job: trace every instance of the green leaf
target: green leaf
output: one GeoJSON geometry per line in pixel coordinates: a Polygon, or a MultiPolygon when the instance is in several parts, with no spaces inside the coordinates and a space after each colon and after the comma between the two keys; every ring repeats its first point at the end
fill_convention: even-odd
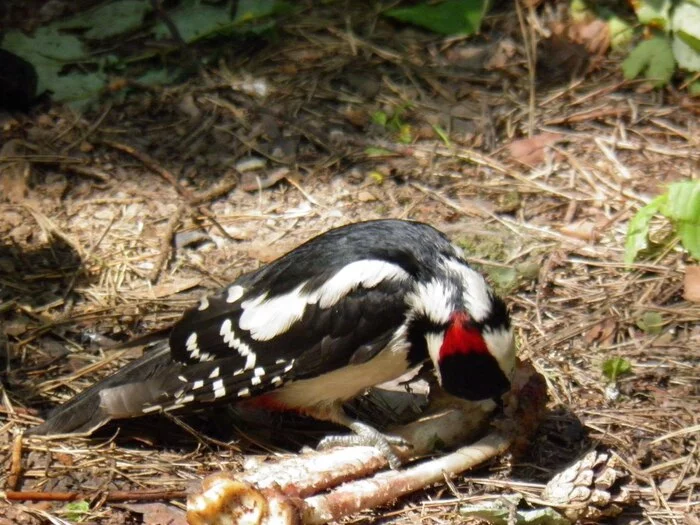
{"type": "Polygon", "coordinates": [[[66,513],[66,517],[71,521],[75,521],[79,520],[86,515],[90,511],[90,507],[89,502],[85,501],[75,501],[66,504],[64,508],[66,513]]]}
{"type": "Polygon", "coordinates": [[[451,147],[451,143],[449,139],[449,137],[447,133],[443,128],[436,124],[433,124],[432,127],[435,132],[442,141],[447,148],[451,147]]]}
{"type": "Polygon", "coordinates": [[[674,183],[669,186],[668,197],[660,209],[661,213],[671,220],[674,224],[683,246],[695,259],[700,259],[700,180],[693,180],[674,183]]]}
{"type": "Polygon", "coordinates": [[[382,127],[386,127],[388,120],[388,116],[385,112],[381,111],[377,111],[372,114],[371,118],[374,123],[382,127]]]}
{"type": "Polygon", "coordinates": [[[411,126],[408,124],[402,124],[398,130],[398,141],[403,144],[409,144],[413,141],[412,130],[411,126]]]}
{"type": "MultiPolygon", "coordinates": [[[[552,508],[548,507],[537,509],[521,509],[519,505],[521,497],[510,497],[506,495],[494,502],[484,502],[472,505],[461,505],[458,510],[461,516],[467,518],[478,518],[480,522],[485,521],[492,525],[570,525],[571,521],[552,508]]],[[[452,522],[463,522],[463,519],[452,522]]]]}
{"type": "Polygon", "coordinates": [[[653,216],[658,213],[668,197],[667,195],[661,195],[652,200],[649,204],[640,209],[630,222],[628,228],[625,247],[625,255],[624,262],[628,265],[634,262],[638,253],[648,247],[648,242],[649,224],[653,216]]]}
{"type": "Polygon", "coordinates": [[[172,70],[165,68],[154,68],[149,70],[138,78],[136,82],[146,85],[167,85],[173,83],[182,71],[179,69],[172,70]]]}
{"type": "MultiPolygon", "coordinates": [[[[177,8],[168,11],[168,15],[177,28],[184,42],[191,43],[220,34],[226,34],[234,31],[235,25],[231,13],[230,0],[218,5],[214,5],[203,3],[199,0],[183,0],[177,8]]],[[[172,34],[166,24],[161,21],[153,29],[154,36],[159,39],[171,38],[172,34]]]]}
{"type": "Polygon", "coordinates": [[[83,36],[88,39],[105,39],[133,31],[142,26],[144,17],[148,13],[152,11],[152,6],[149,0],[116,0],[79,13],[57,24],[62,29],[87,29],[83,36]]]}
{"type": "Polygon", "coordinates": [[[75,35],[61,34],[56,26],[45,26],[37,29],[31,37],[18,30],[8,31],[2,41],[2,47],[24,58],[37,67],[47,64],[53,67],[61,66],[87,58],[87,54],[81,42],[75,35]]]}
{"type": "Polygon", "coordinates": [[[700,180],[689,180],[670,184],[668,191],[668,198],[663,204],[660,212],[670,219],[676,221],[685,221],[689,222],[700,223],[700,180]]]}
{"type": "Polygon", "coordinates": [[[396,153],[387,149],[379,147],[367,147],[364,151],[367,156],[372,157],[397,156],[396,153]]]}
{"type": "Polygon", "coordinates": [[[410,7],[396,8],[385,12],[386,15],[402,21],[423,27],[440,34],[449,35],[457,34],[470,35],[478,32],[484,15],[488,6],[487,0],[447,0],[437,3],[423,2],[410,7]]]}
{"type": "Polygon", "coordinates": [[[679,67],[686,70],[695,72],[700,71],[700,51],[696,48],[700,45],[700,41],[694,39],[682,31],[680,31],[674,34],[673,43],[672,47],[675,59],[678,63],[679,67]]]}
{"type": "Polygon", "coordinates": [[[670,26],[670,12],[672,5],[671,0],[639,0],[632,3],[639,21],[645,25],[652,25],[659,28],[666,29],[670,26]]]}
{"type": "Polygon", "coordinates": [[[634,27],[629,22],[618,16],[613,14],[607,20],[608,28],[611,40],[611,46],[613,50],[618,50],[625,49],[631,42],[634,35],[634,27]]]}
{"type": "Polygon", "coordinates": [[[691,96],[695,97],[700,96],[700,80],[694,80],[696,81],[691,81],[691,82],[688,87],[688,91],[691,96]]]}
{"type": "Polygon", "coordinates": [[[236,9],[236,14],[233,21],[238,24],[257,20],[285,12],[290,8],[289,4],[280,0],[239,0],[236,9]]]}
{"type": "Polygon", "coordinates": [[[675,9],[672,21],[674,33],[673,44],[673,50],[674,56],[680,67],[689,71],[700,71],[700,5],[686,1],[680,3],[675,9]]]}
{"type": "Polygon", "coordinates": [[[668,83],[672,76],[675,69],[675,62],[670,41],[666,36],[657,36],[639,43],[630,53],[627,58],[623,61],[622,66],[624,76],[628,79],[636,78],[640,73],[644,73],[645,77],[652,81],[655,87],[659,87],[668,83]]]}
{"type": "Polygon", "coordinates": [[[573,21],[578,23],[587,21],[590,17],[595,15],[588,4],[585,0],[571,0],[569,7],[569,15],[573,21]]]}
{"type": "Polygon", "coordinates": [[[55,24],[36,29],[32,37],[18,31],[9,31],[2,42],[2,47],[29,61],[35,68],[38,78],[38,94],[50,89],[53,99],[59,102],[68,102],[77,107],[82,107],[94,100],[106,84],[106,76],[98,71],[85,73],[76,71],[67,74],[63,72],[64,68],[72,63],[82,62],[92,60],[80,40],[73,35],[63,34],[55,24]]]}
{"type": "MultiPolygon", "coordinates": [[[[675,10],[672,21],[673,23],[673,30],[677,32],[681,31],[685,33],[690,37],[695,39],[696,41],[700,41],[700,5],[686,1],[679,3],[675,10]]],[[[700,48],[696,47],[696,50],[700,51],[700,48]]]]}
{"type": "Polygon", "coordinates": [[[655,335],[661,333],[663,327],[664,321],[662,316],[657,312],[645,312],[636,322],[637,327],[649,334],[655,335]]]}
{"type": "Polygon", "coordinates": [[[606,360],[603,364],[602,369],[603,374],[611,381],[616,381],[618,377],[631,372],[631,365],[629,361],[620,357],[615,357],[606,360]]]}

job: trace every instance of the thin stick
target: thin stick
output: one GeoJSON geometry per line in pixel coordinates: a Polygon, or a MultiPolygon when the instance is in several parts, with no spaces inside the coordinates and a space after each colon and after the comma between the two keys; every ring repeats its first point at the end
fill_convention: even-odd
{"type": "Polygon", "coordinates": [[[193,200],[194,197],[191,191],[180,184],[174,174],[156,162],[155,160],[145,153],[137,150],[129,145],[113,141],[103,139],[102,143],[112,148],[125,153],[137,159],[152,171],[156,173],[173,186],[178,193],[189,201],[193,200]]]}
{"type": "Polygon", "coordinates": [[[170,255],[175,231],[180,222],[185,209],[185,204],[181,203],[175,212],[168,221],[165,232],[161,238],[160,251],[158,258],[149,278],[151,282],[156,282],[170,255]]]}
{"type": "MultiPolygon", "coordinates": [[[[17,491],[12,490],[0,492],[0,497],[12,501],[31,501],[35,502],[44,501],[65,501],[88,500],[92,499],[99,493],[64,492],[17,491]]],[[[183,499],[187,497],[187,492],[182,490],[163,490],[159,491],[111,491],[103,494],[104,501],[111,502],[136,501],[155,501],[162,500],[183,499]]]]}

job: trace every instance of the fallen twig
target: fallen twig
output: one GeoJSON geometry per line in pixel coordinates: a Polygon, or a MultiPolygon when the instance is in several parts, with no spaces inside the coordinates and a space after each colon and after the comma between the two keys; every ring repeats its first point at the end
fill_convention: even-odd
{"type": "MultiPolygon", "coordinates": [[[[76,492],[65,492],[19,491],[8,490],[0,493],[0,497],[12,501],[66,501],[86,500],[94,498],[98,493],[76,492]]],[[[179,490],[160,490],[158,491],[110,491],[102,494],[104,501],[111,502],[136,501],[149,501],[182,499],[187,496],[187,491],[179,490]]]]}
{"type": "Polygon", "coordinates": [[[150,279],[151,282],[155,282],[158,278],[170,255],[173,244],[173,238],[175,234],[175,231],[180,222],[185,209],[185,205],[182,202],[167,222],[166,229],[161,238],[160,247],[158,258],[151,272],[150,279]]]}

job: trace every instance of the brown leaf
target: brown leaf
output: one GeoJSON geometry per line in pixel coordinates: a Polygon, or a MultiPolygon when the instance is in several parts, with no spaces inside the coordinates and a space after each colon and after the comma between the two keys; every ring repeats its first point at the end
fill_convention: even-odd
{"type": "Polygon", "coordinates": [[[251,172],[246,172],[242,174],[240,187],[247,192],[255,192],[259,190],[270,188],[278,182],[282,180],[289,174],[289,168],[280,168],[264,175],[262,175],[251,172]]]}
{"type": "Polygon", "coordinates": [[[570,39],[575,42],[581,44],[593,55],[601,56],[608,50],[611,41],[609,27],[606,21],[599,19],[595,19],[588,22],[574,24],[569,28],[567,32],[570,39]]]}
{"type": "Polygon", "coordinates": [[[594,240],[598,237],[598,232],[596,228],[596,224],[589,220],[583,219],[568,224],[561,227],[560,232],[567,236],[587,241],[594,240]]]}
{"type": "Polygon", "coordinates": [[[529,138],[526,138],[513,141],[508,147],[510,153],[514,160],[533,167],[544,161],[544,157],[545,149],[563,139],[563,135],[556,133],[543,133],[529,138]]]}
{"type": "Polygon", "coordinates": [[[595,342],[602,346],[610,346],[614,341],[614,337],[616,330],[616,322],[611,319],[605,319],[605,320],[595,325],[588,330],[584,337],[584,341],[588,344],[595,342]]]}
{"type": "Polygon", "coordinates": [[[363,202],[372,202],[378,200],[371,192],[364,190],[358,193],[357,197],[358,201],[363,202]]]}
{"type": "Polygon", "coordinates": [[[72,466],[74,463],[73,456],[69,454],[61,453],[56,453],[54,456],[56,460],[60,463],[65,466],[72,466]]]}
{"type": "Polygon", "coordinates": [[[143,515],[143,525],[187,525],[187,520],[183,511],[173,506],[162,503],[145,503],[141,504],[127,504],[123,506],[133,512],[143,515]]]}
{"type": "Polygon", "coordinates": [[[694,302],[700,302],[700,266],[688,266],[686,270],[684,278],[684,298],[689,301],[694,302]]]}

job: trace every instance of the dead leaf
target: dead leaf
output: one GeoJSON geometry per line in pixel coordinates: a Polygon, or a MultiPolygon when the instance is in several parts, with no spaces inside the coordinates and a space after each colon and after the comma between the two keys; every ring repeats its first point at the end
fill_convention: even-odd
{"type": "Polygon", "coordinates": [[[54,456],[57,461],[63,465],[69,467],[73,465],[74,463],[73,456],[69,454],[63,453],[56,453],[54,456]]]}
{"type": "Polygon", "coordinates": [[[700,266],[688,266],[686,270],[684,278],[684,292],[683,297],[687,300],[693,302],[700,302],[700,266]]]}
{"type": "Polygon", "coordinates": [[[348,122],[350,122],[354,126],[358,128],[364,128],[369,122],[369,117],[366,111],[353,107],[347,107],[341,112],[348,122]]]}
{"type": "Polygon", "coordinates": [[[592,55],[601,56],[605,54],[610,46],[611,40],[609,27],[607,21],[600,19],[595,19],[588,22],[574,24],[568,28],[567,35],[573,42],[583,45],[592,55]]]}
{"type": "Polygon", "coordinates": [[[181,510],[173,506],[162,503],[145,503],[141,504],[127,504],[122,506],[130,511],[143,515],[143,525],[187,525],[185,513],[181,510]]]}
{"type": "Polygon", "coordinates": [[[372,202],[377,200],[377,199],[371,192],[367,191],[360,191],[357,196],[357,199],[361,202],[372,202]]]}
{"type": "Polygon", "coordinates": [[[18,318],[5,322],[3,326],[4,333],[12,337],[17,337],[25,333],[32,325],[32,320],[25,316],[18,316],[18,318]]]}
{"type": "Polygon", "coordinates": [[[595,325],[588,330],[584,337],[584,341],[589,345],[595,342],[602,346],[610,346],[614,341],[614,337],[616,330],[616,322],[611,319],[605,319],[605,320],[595,325]]]}
{"type": "Polygon", "coordinates": [[[510,153],[514,160],[533,167],[544,161],[544,154],[546,148],[562,140],[564,135],[556,133],[544,133],[531,137],[513,141],[508,147],[510,153]]]}
{"type": "Polygon", "coordinates": [[[487,60],[484,66],[486,70],[504,70],[507,66],[513,62],[513,57],[515,57],[518,51],[518,48],[515,42],[509,38],[505,38],[499,42],[491,57],[487,60]]]}
{"type": "Polygon", "coordinates": [[[260,190],[269,188],[285,178],[289,172],[289,168],[280,168],[271,172],[264,176],[257,175],[251,172],[246,172],[242,174],[240,187],[247,192],[254,192],[260,190]]]}
{"type": "Polygon", "coordinates": [[[599,236],[599,232],[597,231],[596,224],[586,219],[582,219],[568,224],[560,228],[560,232],[567,236],[587,241],[595,240],[599,236]]]}

